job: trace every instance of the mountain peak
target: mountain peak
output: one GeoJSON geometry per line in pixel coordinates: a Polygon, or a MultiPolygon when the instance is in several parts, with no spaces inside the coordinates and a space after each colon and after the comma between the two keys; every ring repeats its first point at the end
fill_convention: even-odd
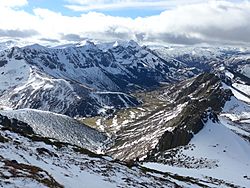
{"type": "Polygon", "coordinates": [[[29,45],[28,45],[24,47],[23,48],[23,49],[27,49],[39,51],[48,49],[48,48],[44,46],[37,43],[29,45]]]}

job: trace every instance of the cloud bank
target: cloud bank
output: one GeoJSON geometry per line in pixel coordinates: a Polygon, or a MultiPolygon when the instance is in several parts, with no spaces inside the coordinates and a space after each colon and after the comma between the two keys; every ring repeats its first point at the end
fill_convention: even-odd
{"type": "Polygon", "coordinates": [[[37,31],[33,30],[17,30],[19,29],[15,30],[4,30],[0,29],[0,37],[13,37],[26,38],[38,35],[39,33],[37,31]]]}
{"type": "Polygon", "coordinates": [[[24,6],[28,4],[28,1],[26,0],[1,0],[1,5],[0,6],[5,7],[19,7],[24,6]]]}
{"type": "MultiPolygon", "coordinates": [[[[141,42],[151,42],[193,45],[191,44],[206,43],[213,44],[218,43],[225,44],[250,44],[250,1],[239,2],[219,1],[197,2],[189,5],[171,4],[166,5],[169,9],[158,15],[143,18],[139,17],[134,19],[127,17],[117,17],[106,15],[101,13],[93,12],[84,13],[77,17],[63,15],[62,13],[40,8],[33,9],[33,14],[24,11],[20,7],[27,5],[27,0],[14,0],[10,5],[8,0],[4,0],[3,5],[1,0],[0,9],[0,37],[8,36],[21,38],[24,37],[34,39],[45,38],[49,40],[60,40],[77,41],[86,38],[92,38],[100,40],[107,40],[132,39],[141,42]]],[[[90,0],[67,0],[72,6],[76,5],[82,7],[90,6],[90,0]]],[[[107,0],[97,0],[96,6],[105,3],[109,5],[117,4],[117,1],[107,0]]],[[[120,0],[121,3],[132,6],[134,1],[130,0],[120,0]]],[[[144,3],[152,3],[153,1],[149,0],[144,3]]],[[[142,1],[137,1],[138,7],[142,1]]],[[[157,1],[160,3],[165,1],[157,1]]]]}

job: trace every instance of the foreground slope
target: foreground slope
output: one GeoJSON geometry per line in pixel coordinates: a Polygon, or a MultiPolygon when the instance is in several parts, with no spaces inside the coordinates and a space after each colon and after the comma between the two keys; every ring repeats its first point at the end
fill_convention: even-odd
{"type": "Polygon", "coordinates": [[[145,187],[176,187],[178,184],[171,182],[174,181],[179,182],[170,176],[163,175],[158,173],[151,172],[137,166],[131,166],[130,168],[123,164],[114,161],[109,157],[97,155],[87,150],[72,144],[60,142],[54,139],[48,139],[34,133],[33,129],[28,124],[12,119],[0,115],[0,186],[3,187],[58,187],[72,188],[89,187],[145,187]]]}
{"type": "Polygon", "coordinates": [[[179,175],[197,178],[197,181],[203,182],[205,185],[212,186],[224,186],[233,187],[231,186],[249,187],[250,183],[250,144],[245,140],[233,132],[220,122],[213,122],[210,118],[202,130],[196,135],[194,137],[188,145],[183,147],[179,147],[165,152],[155,156],[160,163],[154,163],[150,162],[144,163],[144,166],[164,172],[173,172],[179,175]]]}

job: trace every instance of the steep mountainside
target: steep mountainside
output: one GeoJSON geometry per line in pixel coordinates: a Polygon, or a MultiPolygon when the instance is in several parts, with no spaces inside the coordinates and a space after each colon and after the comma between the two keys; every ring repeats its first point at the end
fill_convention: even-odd
{"type": "MultiPolygon", "coordinates": [[[[179,71],[180,67],[168,62],[145,47],[141,47],[136,43],[132,41],[107,48],[104,48],[89,42],[83,45],[78,45],[61,48],[48,48],[38,45],[33,45],[20,48],[14,47],[0,52],[0,94],[1,92],[0,105],[16,109],[25,108],[32,108],[51,111],[72,116],[96,115],[111,108],[119,108],[138,105],[139,103],[135,98],[125,93],[137,90],[143,90],[159,86],[159,82],[171,82],[195,75],[191,70],[186,70],[187,74],[183,75],[183,71],[179,71]]],[[[184,71],[186,67],[182,67],[184,71]]]]}
{"type": "MultiPolygon", "coordinates": [[[[172,140],[164,138],[166,139],[160,141],[158,147],[145,159],[146,163],[144,163],[145,166],[153,169],[165,172],[174,172],[182,176],[190,176],[196,178],[200,182],[207,183],[208,187],[211,182],[217,186],[236,187],[248,187],[250,184],[250,166],[249,168],[250,161],[249,157],[250,147],[250,124],[249,120],[250,116],[250,98],[248,94],[248,85],[239,78],[244,78],[239,73],[235,74],[231,72],[226,72],[226,75],[231,76],[226,78],[221,74],[222,80],[221,89],[225,91],[230,91],[226,101],[219,100],[208,109],[202,117],[203,127],[191,140],[189,143],[182,146],[174,147],[173,149],[161,150],[161,142],[164,146],[172,140]],[[218,111],[217,107],[220,102],[223,102],[222,108],[218,111]],[[239,88],[238,86],[239,82],[241,83],[239,88]]],[[[190,112],[194,115],[198,110],[190,112]]],[[[189,122],[194,125],[191,117],[189,122]]]]}
{"type": "Polygon", "coordinates": [[[175,173],[181,176],[193,177],[205,187],[248,187],[250,183],[250,169],[249,165],[250,161],[249,157],[250,151],[250,144],[239,136],[226,127],[222,121],[215,121],[209,118],[205,124],[203,129],[196,135],[194,137],[188,145],[179,147],[163,152],[155,154],[153,162],[152,160],[144,163],[143,165],[149,168],[164,172],[170,172],[175,173]]]}
{"type": "Polygon", "coordinates": [[[249,120],[250,116],[250,98],[244,94],[247,90],[243,92],[239,92],[229,85],[222,83],[222,88],[226,89],[230,89],[234,96],[231,96],[230,100],[227,101],[218,117],[211,114],[211,110],[206,112],[207,116],[203,129],[199,133],[195,135],[187,145],[176,147],[170,150],[154,152],[154,155],[149,156],[144,165],[146,167],[165,172],[174,172],[182,176],[190,176],[196,178],[198,182],[203,182],[212,187],[211,182],[217,186],[236,187],[248,187],[250,183],[250,166],[249,168],[250,161],[249,157],[250,147],[250,124],[249,120]]]}
{"type": "Polygon", "coordinates": [[[213,74],[204,73],[190,80],[184,81],[178,84],[163,86],[160,90],[147,93],[139,93],[138,96],[142,98],[143,104],[137,107],[124,110],[118,112],[112,116],[87,119],[83,119],[82,121],[93,126],[98,127],[107,132],[115,137],[115,142],[113,146],[107,150],[107,154],[111,155],[115,158],[123,160],[129,160],[139,158],[144,158],[148,155],[153,155],[154,152],[170,149],[182,145],[188,144],[194,134],[198,133],[204,126],[203,119],[205,119],[204,113],[210,106],[218,113],[221,111],[226,101],[229,100],[232,94],[229,89],[225,90],[221,88],[221,80],[213,74]]]}

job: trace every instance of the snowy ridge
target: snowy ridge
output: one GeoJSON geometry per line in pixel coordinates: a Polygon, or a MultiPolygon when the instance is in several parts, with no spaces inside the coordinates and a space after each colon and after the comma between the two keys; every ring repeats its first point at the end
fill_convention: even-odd
{"type": "Polygon", "coordinates": [[[179,148],[177,153],[174,157],[174,159],[179,162],[178,164],[172,163],[172,165],[166,164],[166,165],[158,163],[144,163],[144,166],[164,172],[171,172],[183,176],[189,176],[197,178],[201,183],[206,182],[204,185],[209,186],[237,186],[248,187],[250,183],[250,144],[225,126],[221,122],[215,123],[211,120],[209,120],[204,127],[191,141],[187,146],[179,148]],[[181,165],[180,161],[183,161],[183,165],[181,165]]]}
{"type": "MultiPolygon", "coordinates": [[[[230,89],[233,95],[226,102],[218,117],[215,115],[211,115],[211,110],[214,106],[207,111],[207,118],[203,118],[204,127],[196,134],[195,133],[190,142],[186,145],[163,151],[153,154],[155,155],[148,159],[143,164],[145,167],[167,173],[175,173],[181,176],[190,179],[195,178],[201,187],[205,186],[212,187],[249,187],[250,183],[250,141],[250,131],[249,126],[250,110],[249,99],[246,94],[247,90],[247,85],[243,84],[239,85],[242,87],[237,88],[238,84],[234,83],[234,76],[231,72],[232,76],[230,76],[231,80],[228,85],[223,82],[220,87],[225,91],[230,89]]],[[[187,187],[192,187],[191,185],[187,187]]]]}
{"type": "Polygon", "coordinates": [[[58,140],[62,142],[65,142],[80,146],[81,147],[86,148],[92,151],[97,152],[101,152],[108,138],[103,134],[95,130],[90,128],[83,124],[67,116],[63,115],[56,114],[51,112],[47,112],[38,110],[28,109],[22,109],[20,110],[14,110],[0,111],[0,115],[1,114],[10,118],[14,118],[24,122],[30,125],[33,129],[35,133],[40,135],[44,137],[53,138],[58,140]]]}
{"type": "Polygon", "coordinates": [[[236,70],[249,77],[249,65],[250,49],[249,47],[225,46],[169,46],[167,47],[159,46],[150,47],[153,51],[166,59],[172,60],[176,66],[181,65],[190,68],[195,68],[196,73],[201,73],[201,72],[214,70],[216,72],[222,67],[231,68],[234,70],[236,70]]]}
{"type": "MultiPolygon", "coordinates": [[[[113,91],[121,89],[119,85],[110,78],[108,74],[117,74],[125,76],[125,81],[132,81],[130,77],[136,77],[132,71],[133,66],[141,69],[138,64],[145,61],[144,65],[152,67],[150,71],[155,72],[155,64],[152,59],[155,58],[156,62],[158,58],[152,55],[137,44],[129,45],[118,46],[111,49],[109,51],[105,52],[98,48],[98,46],[93,43],[89,42],[86,44],[81,46],[77,46],[60,49],[52,49],[43,47],[39,45],[34,45],[25,47],[22,49],[23,53],[33,55],[32,60],[26,55],[26,59],[29,63],[34,64],[38,67],[54,77],[60,77],[71,80],[74,80],[95,89],[113,91]],[[145,59],[140,58],[145,55],[149,55],[149,57],[145,59]],[[130,65],[130,67],[126,66],[130,65]]],[[[164,63],[158,61],[161,65],[161,69],[164,70],[164,63]]],[[[163,79],[162,75],[158,75],[163,79]]]]}

